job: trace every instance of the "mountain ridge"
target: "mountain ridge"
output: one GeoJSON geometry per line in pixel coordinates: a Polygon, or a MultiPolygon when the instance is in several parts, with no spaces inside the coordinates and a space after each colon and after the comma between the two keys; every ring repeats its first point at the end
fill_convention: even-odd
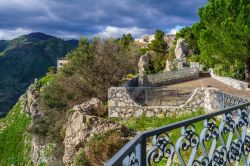
{"type": "Polygon", "coordinates": [[[25,92],[26,88],[33,82],[35,78],[39,78],[45,75],[49,66],[56,66],[56,62],[57,58],[64,56],[75,48],[78,44],[78,40],[65,40],[52,36],[39,32],[34,32],[29,34],[20,36],[20,37],[10,40],[0,40],[0,107],[0,117],[7,113],[10,109],[17,101],[18,97],[25,92]]]}

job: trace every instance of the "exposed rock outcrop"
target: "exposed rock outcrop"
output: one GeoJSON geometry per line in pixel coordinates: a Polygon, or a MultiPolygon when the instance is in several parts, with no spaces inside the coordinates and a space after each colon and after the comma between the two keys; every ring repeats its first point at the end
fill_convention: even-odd
{"type": "Polygon", "coordinates": [[[176,59],[181,59],[185,58],[188,54],[188,45],[185,41],[185,39],[181,38],[177,40],[176,48],[175,49],[175,53],[176,59]]]}
{"type": "Polygon", "coordinates": [[[167,72],[172,70],[173,66],[172,62],[167,59],[166,61],[166,65],[164,71],[167,72]]]}
{"type": "Polygon", "coordinates": [[[65,150],[63,158],[63,161],[66,166],[69,166],[73,164],[73,161],[77,153],[80,148],[84,148],[90,139],[96,135],[104,133],[111,130],[119,131],[121,133],[129,133],[129,130],[125,127],[119,124],[99,117],[94,115],[102,114],[103,112],[99,110],[103,110],[102,104],[100,100],[94,98],[88,102],[78,105],[73,108],[75,111],[71,117],[69,119],[66,130],[64,142],[65,150]]]}
{"type": "Polygon", "coordinates": [[[140,86],[146,86],[147,84],[147,76],[146,78],[147,71],[149,68],[150,63],[151,55],[148,51],[145,55],[141,56],[139,61],[138,63],[139,73],[138,82],[140,86]]]}
{"type": "Polygon", "coordinates": [[[147,74],[147,70],[149,66],[150,60],[150,58],[151,56],[149,52],[144,55],[140,57],[138,64],[139,71],[139,75],[142,75],[147,74]]]}
{"type": "MultiPolygon", "coordinates": [[[[42,115],[43,117],[43,113],[39,110],[41,110],[40,106],[37,100],[40,94],[39,93],[39,85],[37,81],[34,82],[34,83],[30,85],[25,94],[22,95],[19,100],[20,100],[22,107],[22,111],[28,114],[32,117],[32,122],[31,120],[30,128],[31,128],[35,125],[34,122],[35,119],[41,118],[42,115]]],[[[45,153],[47,146],[45,143],[41,143],[41,139],[37,136],[33,134],[32,135],[32,142],[31,140],[32,151],[31,155],[32,161],[34,165],[38,165],[41,163],[46,163],[48,162],[48,158],[45,154],[45,153]]]]}

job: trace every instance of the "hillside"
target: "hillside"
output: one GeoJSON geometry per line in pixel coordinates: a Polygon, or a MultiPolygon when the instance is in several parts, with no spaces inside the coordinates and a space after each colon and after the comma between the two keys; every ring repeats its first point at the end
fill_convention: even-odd
{"type": "Polygon", "coordinates": [[[16,103],[19,96],[24,93],[28,86],[33,82],[35,78],[39,78],[45,74],[50,66],[56,66],[56,59],[65,55],[77,46],[78,42],[74,40],[65,41],[61,39],[41,33],[37,32],[26,35],[21,36],[15,39],[9,41],[1,40],[0,43],[0,107],[0,116],[6,114],[9,109],[16,103]]]}

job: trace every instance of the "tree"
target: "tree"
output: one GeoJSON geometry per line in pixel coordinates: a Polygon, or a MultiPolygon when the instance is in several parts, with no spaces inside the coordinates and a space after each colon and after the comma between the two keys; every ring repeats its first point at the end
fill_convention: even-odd
{"type": "Polygon", "coordinates": [[[47,86],[43,92],[43,100],[45,105],[51,108],[61,109],[67,107],[65,108],[69,108],[75,105],[81,103],[85,99],[89,99],[92,97],[96,97],[104,101],[108,100],[107,99],[107,92],[109,87],[113,86],[117,86],[122,83],[123,78],[128,74],[137,72],[137,63],[139,55],[139,50],[131,45],[129,49],[126,49],[119,45],[119,43],[114,39],[107,39],[103,40],[96,38],[91,42],[86,38],[82,38],[79,43],[79,46],[73,52],[68,55],[69,63],[62,68],[59,72],[55,79],[47,86]]]}
{"type": "Polygon", "coordinates": [[[148,49],[152,51],[156,54],[155,55],[151,57],[151,60],[152,66],[150,67],[152,71],[150,72],[155,73],[156,73],[163,70],[165,67],[166,60],[168,53],[168,46],[164,39],[164,35],[165,33],[160,30],[156,30],[154,37],[155,39],[152,41],[151,42],[148,47],[150,48],[148,49]]]}
{"type": "Polygon", "coordinates": [[[119,40],[119,44],[123,47],[125,48],[129,48],[130,44],[134,42],[134,40],[131,34],[129,33],[127,34],[123,34],[122,38],[119,40]]]}
{"type": "Polygon", "coordinates": [[[168,52],[168,46],[164,39],[165,32],[164,34],[164,32],[160,30],[156,30],[155,35],[154,33],[154,38],[155,38],[149,45],[149,49],[153,51],[157,54],[159,55],[163,55],[166,56],[168,52]]]}
{"type": "Polygon", "coordinates": [[[198,55],[200,54],[200,50],[198,49],[198,45],[197,43],[199,35],[200,29],[200,23],[197,23],[195,24],[191,27],[185,26],[187,27],[182,28],[176,35],[176,37],[177,39],[182,38],[184,38],[186,42],[187,42],[189,47],[192,51],[194,54],[198,55]]]}
{"type": "Polygon", "coordinates": [[[245,79],[250,82],[250,0],[209,0],[207,4],[199,10],[199,14],[202,26],[205,28],[201,30],[198,42],[199,47],[202,55],[202,59],[208,61],[210,65],[221,64],[229,66],[230,69],[232,65],[236,66],[236,63],[240,63],[244,64],[245,68],[245,79]]]}

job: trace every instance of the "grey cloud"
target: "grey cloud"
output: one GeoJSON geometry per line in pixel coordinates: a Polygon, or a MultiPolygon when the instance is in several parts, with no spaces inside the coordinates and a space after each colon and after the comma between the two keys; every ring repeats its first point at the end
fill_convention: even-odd
{"type": "Polygon", "coordinates": [[[130,29],[140,29],[144,32],[151,33],[156,29],[160,29],[167,31],[177,26],[177,25],[182,26],[191,25],[198,20],[197,12],[198,8],[205,4],[207,0],[184,0],[180,1],[176,0],[70,0],[24,0],[7,0],[9,1],[0,0],[0,30],[16,29],[20,28],[35,31],[39,31],[62,37],[82,35],[91,36],[102,33],[109,27],[123,28],[130,29]]]}

